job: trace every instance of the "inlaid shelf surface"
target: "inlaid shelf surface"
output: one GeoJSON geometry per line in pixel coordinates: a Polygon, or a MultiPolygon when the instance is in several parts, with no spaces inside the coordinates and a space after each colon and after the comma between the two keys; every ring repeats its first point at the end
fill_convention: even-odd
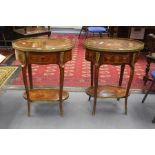
{"type": "MultiPolygon", "coordinates": [[[[98,86],[97,91],[97,97],[100,98],[121,98],[125,97],[126,93],[126,88],[121,87],[117,86],[103,85],[105,86],[98,86]]],[[[86,89],[86,93],[90,96],[94,97],[94,87],[90,87],[86,89]]]]}
{"type": "MultiPolygon", "coordinates": [[[[61,90],[53,89],[32,89],[34,90],[29,90],[30,101],[60,101],[59,96],[59,91],[61,90]]],[[[62,95],[62,100],[66,100],[69,96],[69,93],[68,92],[63,90],[62,95]]],[[[25,91],[24,95],[23,95],[26,100],[27,100],[27,96],[25,91]]]]}

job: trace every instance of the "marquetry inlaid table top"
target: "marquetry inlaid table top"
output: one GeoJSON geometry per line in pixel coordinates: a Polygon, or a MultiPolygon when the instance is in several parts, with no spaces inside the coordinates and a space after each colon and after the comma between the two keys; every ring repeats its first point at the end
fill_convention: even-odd
{"type": "Polygon", "coordinates": [[[114,52],[132,52],[139,51],[144,48],[144,43],[140,41],[136,40],[129,39],[123,38],[90,38],[85,41],[85,46],[87,49],[99,51],[114,52]]]}
{"type": "Polygon", "coordinates": [[[13,48],[14,48],[21,51],[25,51],[26,53],[26,51],[41,52],[60,52],[70,50],[74,47],[74,42],[71,40],[63,38],[23,38],[25,39],[21,39],[13,41],[13,48]]]}

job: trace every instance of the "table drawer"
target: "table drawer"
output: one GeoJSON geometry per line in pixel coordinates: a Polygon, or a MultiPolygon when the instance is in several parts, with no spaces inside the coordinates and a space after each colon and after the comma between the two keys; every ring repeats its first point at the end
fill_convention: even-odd
{"type": "Polygon", "coordinates": [[[59,62],[59,54],[57,53],[29,53],[28,59],[28,63],[31,64],[55,64],[59,62]]]}
{"type": "Polygon", "coordinates": [[[132,54],[128,53],[122,53],[124,54],[120,53],[115,54],[113,53],[104,53],[102,56],[101,63],[104,64],[129,64],[130,63],[132,54]]]}

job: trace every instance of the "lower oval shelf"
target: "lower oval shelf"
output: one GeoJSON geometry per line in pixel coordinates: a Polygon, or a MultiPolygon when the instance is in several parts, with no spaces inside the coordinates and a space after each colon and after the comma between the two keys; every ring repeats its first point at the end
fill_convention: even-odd
{"type": "MultiPolygon", "coordinates": [[[[97,97],[100,98],[121,98],[126,97],[126,88],[121,87],[117,86],[114,86],[106,85],[104,86],[98,86],[97,93],[97,97]]],[[[94,87],[90,87],[86,89],[86,93],[90,96],[94,97],[94,87]]]]}
{"type": "MultiPolygon", "coordinates": [[[[30,100],[31,101],[59,101],[59,93],[60,91],[56,89],[31,89],[33,90],[29,90],[30,100]]],[[[63,90],[62,100],[66,100],[69,96],[69,93],[68,92],[63,90]]],[[[25,91],[23,96],[27,101],[27,96],[25,91]]]]}

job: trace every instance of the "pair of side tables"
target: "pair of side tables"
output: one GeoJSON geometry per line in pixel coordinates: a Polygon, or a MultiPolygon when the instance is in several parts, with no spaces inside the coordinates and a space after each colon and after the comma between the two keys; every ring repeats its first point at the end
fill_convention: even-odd
{"type": "MultiPolygon", "coordinates": [[[[28,116],[30,116],[31,107],[31,103],[35,101],[59,101],[60,114],[62,117],[64,113],[63,106],[63,101],[67,99],[69,95],[67,91],[63,90],[64,74],[64,64],[72,59],[72,50],[74,47],[74,42],[68,39],[46,38],[25,38],[13,41],[13,47],[15,50],[16,59],[21,63],[23,78],[25,89],[24,97],[27,101],[28,107],[28,116]],[[59,89],[34,89],[33,86],[32,71],[31,64],[37,64],[41,65],[50,64],[58,64],[60,71],[60,80],[59,89]],[[28,71],[28,79],[27,76],[27,69],[28,71]]],[[[130,87],[133,79],[134,71],[134,65],[138,58],[139,53],[144,47],[144,43],[136,40],[127,39],[119,38],[90,38],[85,40],[84,45],[86,49],[85,55],[85,59],[91,62],[90,71],[91,69],[91,86],[85,90],[88,95],[89,95],[89,99],[94,96],[94,102],[93,107],[92,114],[95,115],[96,108],[97,98],[117,98],[118,100],[121,98],[125,98],[125,114],[127,114],[127,101],[129,94],[130,87]],[[103,86],[98,86],[98,82],[99,70],[100,66],[104,64],[117,65],[121,65],[121,69],[119,82],[118,86],[105,85],[103,86]],[[126,89],[121,86],[122,85],[123,76],[125,65],[130,65],[130,75],[128,83],[126,89]]]]}

